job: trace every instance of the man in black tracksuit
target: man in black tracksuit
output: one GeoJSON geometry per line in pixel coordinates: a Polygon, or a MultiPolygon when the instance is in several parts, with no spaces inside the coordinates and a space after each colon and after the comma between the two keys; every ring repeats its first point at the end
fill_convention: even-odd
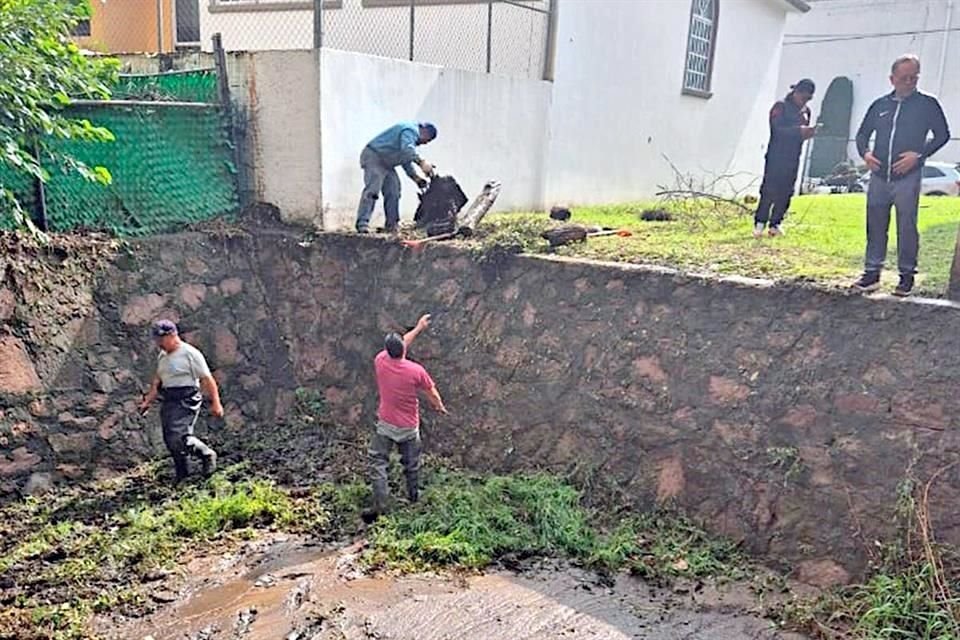
{"type": "Polygon", "coordinates": [[[866,233],[867,241],[864,273],[852,286],[864,292],[878,289],[887,250],[887,243],[891,206],[896,206],[899,281],[893,295],[908,296],[912,291],[919,247],[917,220],[922,171],[925,160],[945,145],[950,137],[949,128],[941,106],[935,97],[916,90],[921,64],[915,55],[904,55],[893,63],[890,79],[895,91],[878,99],[870,106],[856,135],[857,150],[871,171],[867,197],[866,233]],[[871,150],[870,141],[872,133],[875,137],[871,150]]]}
{"type": "Polygon", "coordinates": [[[797,177],[802,146],[805,141],[814,135],[816,128],[810,125],[810,111],[807,105],[816,90],[812,79],[803,79],[792,86],[789,94],[781,101],[776,102],[771,109],[769,116],[770,126],[770,138],[765,159],[764,177],[760,189],[760,200],[755,216],[754,236],[760,238],[769,220],[769,236],[782,235],[781,224],[789,206],[797,177]]]}

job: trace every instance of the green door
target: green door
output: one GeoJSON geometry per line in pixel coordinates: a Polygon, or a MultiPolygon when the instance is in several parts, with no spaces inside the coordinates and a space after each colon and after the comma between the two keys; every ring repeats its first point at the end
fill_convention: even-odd
{"type": "Polygon", "coordinates": [[[823,100],[818,121],[824,125],[813,141],[810,159],[809,177],[823,177],[831,174],[836,165],[849,159],[847,153],[853,98],[853,84],[848,77],[836,77],[831,81],[823,100]]]}

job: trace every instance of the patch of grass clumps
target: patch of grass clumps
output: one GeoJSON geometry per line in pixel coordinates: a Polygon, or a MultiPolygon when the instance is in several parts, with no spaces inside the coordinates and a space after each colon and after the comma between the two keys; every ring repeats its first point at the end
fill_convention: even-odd
{"type": "Polygon", "coordinates": [[[935,542],[929,511],[929,491],[940,471],[922,487],[913,477],[904,479],[897,488],[895,517],[899,531],[890,543],[869,549],[872,571],[865,583],[831,590],[815,598],[790,602],[774,613],[782,624],[810,634],[817,638],[843,638],[853,640],[957,640],[960,636],[960,556],[955,549],[935,542]]]}
{"type": "Polygon", "coordinates": [[[379,520],[372,532],[369,560],[375,564],[413,570],[447,565],[477,570],[500,560],[561,556],[606,573],[625,569],[647,578],[666,579],[682,576],[695,577],[745,575],[744,560],[731,542],[715,539],[693,523],[676,514],[664,511],[636,515],[615,524],[606,533],[600,525],[604,518],[583,506],[579,491],[555,476],[540,474],[480,478],[454,473],[442,473],[435,479],[416,508],[398,511],[379,520]]]}
{"type": "Polygon", "coordinates": [[[250,480],[234,483],[224,480],[212,481],[208,490],[181,498],[168,515],[175,535],[197,538],[208,538],[225,531],[255,524],[269,524],[291,513],[291,504],[288,496],[270,483],[257,480],[250,480]]]}
{"type": "MultiPolygon", "coordinates": [[[[0,639],[29,637],[68,640],[87,637],[87,623],[92,612],[143,604],[139,584],[149,571],[169,565],[190,541],[211,539],[231,531],[254,526],[297,526],[300,505],[273,484],[262,480],[230,480],[235,469],[226,471],[204,484],[167,492],[161,500],[152,503],[141,496],[127,504],[117,503],[113,512],[89,514],[92,521],[67,520],[51,524],[48,519],[57,514],[71,512],[70,500],[88,501],[87,496],[51,500],[46,508],[31,510],[32,517],[17,526],[36,533],[0,542],[0,578],[14,581],[21,593],[14,607],[7,608],[0,617],[0,639]]],[[[134,483],[146,479],[142,476],[129,479],[134,483]]]]}
{"type": "MultiPolygon", "coordinates": [[[[960,636],[960,597],[944,595],[935,584],[936,569],[928,562],[918,562],[878,570],[862,584],[831,590],[813,599],[795,600],[779,607],[770,614],[783,626],[807,633],[816,638],[842,638],[852,640],[957,640],[960,636]]],[[[960,588],[960,583],[954,576],[952,589],[960,588]]]]}
{"type": "Polygon", "coordinates": [[[554,477],[544,475],[522,476],[497,476],[481,479],[459,474],[444,473],[439,475],[425,493],[420,507],[396,512],[379,520],[371,537],[373,561],[410,568],[441,565],[455,565],[475,570],[507,555],[522,557],[559,554],[581,556],[589,554],[596,542],[586,511],[580,507],[578,492],[554,477]]]}
{"type": "Polygon", "coordinates": [[[746,558],[740,553],[735,542],[711,535],[698,525],[678,514],[665,511],[654,511],[629,517],[600,539],[588,562],[590,566],[610,572],[626,568],[633,574],[649,580],[657,580],[681,577],[740,579],[748,576],[746,558]]]}

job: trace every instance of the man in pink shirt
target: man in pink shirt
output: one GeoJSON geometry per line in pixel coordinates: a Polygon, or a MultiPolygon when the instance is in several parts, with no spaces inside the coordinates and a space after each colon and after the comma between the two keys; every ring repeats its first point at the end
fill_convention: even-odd
{"type": "Polygon", "coordinates": [[[372,519],[385,512],[389,493],[388,484],[389,455],[395,443],[399,448],[410,502],[416,502],[419,497],[419,474],[421,450],[419,403],[418,393],[422,391],[431,407],[440,414],[448,414],[433,380],[422,366],[406,358],[406,351],[415,338],[430,325],[430,315],[423,315],[414,328],[401,337],[398,333],[388,334],[385,339],[385,348],[373,359],[379,395],[378,419],[376,429],[368,452],[370,460],[374,507],[367,519],[372,519]]]}

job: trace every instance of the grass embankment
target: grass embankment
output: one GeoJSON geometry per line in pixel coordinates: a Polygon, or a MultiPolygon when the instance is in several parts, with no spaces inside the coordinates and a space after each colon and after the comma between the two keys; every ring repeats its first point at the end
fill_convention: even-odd
{"type": "MultiPolygon", "coordinates": [[[[751,215],[738,207],[699,203],[666,206],[673,220],[646,222],[638,214],[657,205],[641,203],[575,208],[571,222],[629,229],[634,235],[624,238],[613,236],[590,239],[585,243],[559,248],[558,254],[592,259],[664,265],[699,272],[815,282],[827,286],[848,286],[862,270],[865,244],[865,195],[857,194],[799,196],[792,201],[791,212],[784,223],[785,237],[753,239],[751,215]]],[[[916,292],[932,296],[942,295],[947,286],[960,215],[960,198],[921,197],[919,221],[921,243],[916,292]]],[[[553,222],[544,214],[500,214],[487,217],[487,237],[478,240],[483,246],[512,245],[534,253],[546,252],[548,243],[537,236],[553,222]]],[[[891,291],[896,282],[896,240],[895,215],[891,215],[890,242],[884,284],[891,291]]]]}

